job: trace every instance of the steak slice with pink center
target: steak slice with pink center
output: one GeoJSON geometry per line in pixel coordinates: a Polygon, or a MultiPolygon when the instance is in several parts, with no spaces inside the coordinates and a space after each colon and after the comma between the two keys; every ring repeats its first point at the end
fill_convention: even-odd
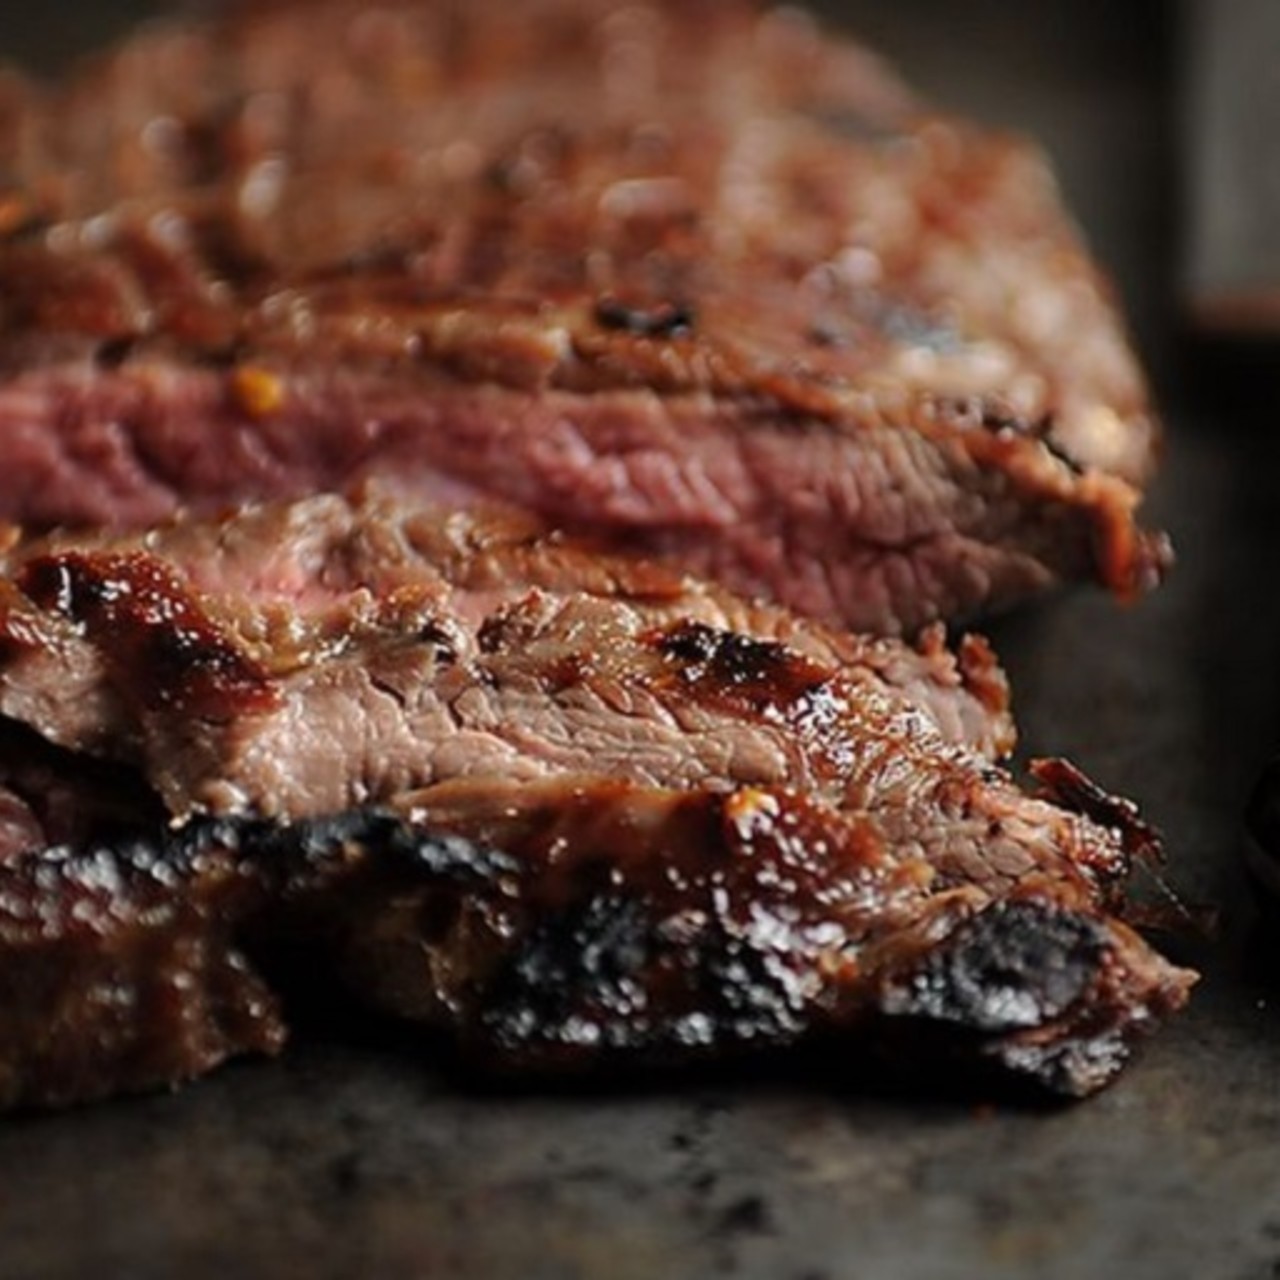
{"type": "Polygon", "coordinates": [[[673,556],[745,594],[767,596],[829,622],[891,634],[1004,606],[1062,582],[1094,579],[1129,598],[1155,584],[1169,558],[1167,543],[1134,523],[1158,437],[1143,381],[1106,286],[1079,242],[1040,154],[1023,143],[927,113],[874,59],[789,12],[760,15],[744,4],[659,3],[613,11],[579,0],[538,0],[520,37],[500,2],[379,5],[328,1],[233,8],[221,21],[149,30],[48,93],[11,81],[0,108],[0,427],[7,441],[0,514],[26,524],[148,524],[184,507],[208,511],[248,498],[300,496],[378,476],[435,502],[515,501],[561,526],[673,556]]]}

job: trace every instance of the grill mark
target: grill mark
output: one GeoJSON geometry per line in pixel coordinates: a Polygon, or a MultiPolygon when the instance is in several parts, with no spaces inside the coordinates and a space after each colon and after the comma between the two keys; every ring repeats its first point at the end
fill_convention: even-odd
{"type": "Polygon", "coordinates": [[[808,693],[827,680],[829,673],[825,668],[782,644],[760,640],[732,631],[721,630],[699,622],[682,622],[652,637],[651,642],[664,656],[688,665],[690,671],[715,681],[727,689],[739,690],[778,701],[789,701],[808,693]]]}
{"type": "Polygon", "coordinates": [[[595,319],[603,328],[649,338],[668,338],[687,337],[693,333],[696,323],[695,312],[691,306],[683,303],[667,302],[649,306],[632,305],[610,295],[596,301],[594,312],[595,319]]]}
{"type": "Polygon", "coordinates": [[[206,612],[185,580],[160,560],[141,551],[119,554],[63,552],[37,558],[21,568],[17,584],[34,602],[80,625],[88,638],[98,645],[115,681],[135,703],[149,710],[167,710],[218,720],[278,707],[280,694],[267,669],[245,652],[236,638],[206,612]]]}

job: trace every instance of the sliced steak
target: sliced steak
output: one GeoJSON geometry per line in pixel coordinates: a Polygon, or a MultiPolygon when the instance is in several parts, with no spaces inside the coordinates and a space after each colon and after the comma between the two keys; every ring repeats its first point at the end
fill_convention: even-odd
{"type": "Polygon", "coordinates": [[[667,1063],[740,1055],[822,1038],[857,1076],[880,1054],[949,1089],[958,1070],[1076,1097],[1100,1087],[1126,1062],[1134,1036],[1182,1004],[1192,976],[1167,965],[1125,926],[1100,914],[1085,880],[1046,872],[1007,890],[977,883],[943,891],[920,848],[888,841],[870,816],[842,814],[784,791],[647,790],[612,780],[566,779],[530,787],[466,783],[405,799],[401,818],[366,812],[287,825],[224,818],[77,849],[41,849],[0,864],[0,1105],[49,1106],[189,1079],[233,1053],[277,1051],[284,1034],[277,1003],[248,955],[281,947],[314,968],[313,982],[340,980],[370,1006],[452,1032],[470,1059],[499,1069],[588,1070],[632,1060],[667,1063]]]}
{"type": "Polygon", "coordinates": [[[518,34],[499,0],[392,1],[372,11],[352,0],[233,7],[222,21],[150,30],[48,92],[12,81],[0,98],[0,420],[8,442],[0,514],[27,523],[147,524],[184,505],[207,510],[247,497],[295,496],[379,475],[436,501],[513,500],[564,526],[675,555],[697,570],[826,620],[889,633],[1006,604],[1063,580],[1094,578],[1129,597],[1158,579],[1168,547],[1133,523],[1156,440],[1142,378],[1103,284],[1066,218],[1041,155],[1024,144],[926,113],[877,62],[789,11],[761,16],[732,0],[603,7],[585,0],[537,0],[518,34]]]}
{"type": "Polygon", "coordinates": [[[642,563],[608,560],[512,521],[408,507],[375,496],[354,507],[333,496],[245,512],[221,522],[183,524],[138,537],[62,537],[22,543],[9,554],[11,601],[0,613],[0,712],[23,720],[60,746],[140,765],[174,815],[252,813],[289,819],[389,801],[404,791],[470,776],[536,781],[568,773],[605,773],[649,786],[792,786],[846,809],[875,809],[891,837],[921,841],[954,879],[965,879],[975,840],[1020,875],[1057,844],[1106,880],[1119,868],[1118,851],[1054,809],[1029,802],[991,761],[1010,740],[1003,685],[980,647],[956,665],[933,643],[921,654],[895,642],[838,638],[815,624],[785,623],[777,610],[751,607],[642,563]]]}
{"type": "MultiPolygon", "coordinates": [[[[650,782],[710,771],[728,780],[725,749],[706,739],[707,763],[693,763],[675,711],[662,711],[662,702],[693,705],[696,681],[672,683],[681,669],[700,670],[698,648],[732,636],[767,685],[777,667],[776,698],[787,699],[830,674],[916,719],[928,718],[942,741],[967,744],[982,760],[1008,754],[1014,737],[1005,679],[983,641],[969,637],[953,657],[933,631],[914,649],[899,642],[839,634],[770,606],[748,603],[667,568],[573,543],[518,516],[438,511],[372,493],[356,504],[333,496],[245,510],[220,522],[181,522],[140,535],[64,535],[23,541],[1,562],[12,575],[0,589],[0,710],[66,748],[146,763],[176,811],[250,807],[267,814],[337,810],[502,760],[532,776],[555,767],[587,767],[566,744],[560,763],[543,735],[573,737],[573,721],[598,720],[620,758],[649,740],[650,763],[632,762],[650,782]],[[651,707],[649,722],[614,705],[628,688],[651,707]]],[[[781,723],[760,723],[761,750],[781,769],[790,731],[781,723]]],[[[707,667],[708,712],[728,722],[736,710],[714,702],[723,681],[707,667]]],[[[745,669],[729,676],[728,690],[754,676],[745,669]]]]}
{"type": "Polygon", "coordinates": [[[192,1076],[233,1052],[274,1049],[282,1033],[276,1000],[249,958],[287,939],[370,1004],[452,1029],[471,1052],[495,1063],[557,1066],[738,1051],[830,1034],[919,1056],[916,1042],[1072,1094],[1098,1087],[1121,1066],[1133,1035],[1182,1003],[1192,976],[1168,965],[1116,919],[1131,861],[1154,844],[1134,813],[1060,762],[1038,765],[1039,795],[1027,795],[995,761],[1011,739],[1003,679],[978,643],[952,658],[934,635],[922,647],[845,637],[631,558],[613,559],[514,517],[431,511],[372,494],[356,505],[332,496],[128,535],[58,535],[13,545],[0,602],[0,710],[11,719],[0,741],[0,966],[8,1002],[0,1020],[0,1100],[52,1102],[192,1076]]]}
{"type": "Polygon", "coordinates": [[[993,1069],[1066,1095],[1088,1093],[1115,1075],[1138,1028],[1181,1006],[1192,976],[1162,961],[1122,923],[1102,917],[1089,879],[1049,862],[1011,886],[995,859],[963,885],[948,888],[925,846],[888,836],[872,813],[839,813],[787,790],[657,791],[617,782],[569,779],[523,788],[470,781],[403,798],[399,807],[414,823],[514,854],[517,868],[462,899],[451,918],[432,910],[429,893],[402,896],[347,933],[343,952],[348,978],[393,1012],[435,1021],[462,1018],[464,1035],[490,1060],[559,1068],[627,1052],[679,1061],[699,1053],[730,1053],[831,1035],[894,1051],[908,1071],[922,1069],[911,1057],[925,1038],[947,1065],[993,1069]]]}

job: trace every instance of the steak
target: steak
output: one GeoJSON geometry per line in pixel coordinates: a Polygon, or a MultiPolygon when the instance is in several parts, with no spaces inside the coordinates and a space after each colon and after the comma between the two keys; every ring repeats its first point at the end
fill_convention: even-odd
{"type": "Polygon", "coordinates": [[[1041,154],[1024,143],[928,113],[875,59],[789,10],[763,14],[733,0],[673,0],[616,8],[583,0],[534,0],[517,32],[499,0],[391,0],[372,10],[354,0],[232,5],[216,21],[151,28],[53,88],[10,77],[0,85],[0,427],[6,440],[0,515],[35,528],[67,523],[142,527],[184,507],[210,512],[247,498],[296,497],[379,477],[433,502],[513,502],[596,539],[667,554],[745,594],[767,596],[827,622],[890,634],[1002,606],[1064,581],[1096,579],[1127,598],[1154,584],[1169,558],[1167,543],[1134,524],[1158,437],[1144,385],[1108,291],[1068,220],[1041,154]]]}
{"type": "Polygon", "coordinates": [[[937,892],[920,851],[889,847],[872,817],[814,807],[792,792],[645,789],[609,780],[572,780],[521,788],[491,781],[418,797],[410,819],[368,811],[288,825],[225,818],[73,850],[49,847],[0,865],[0,1046],[0,1106],[50,1106],[175,1082],[202,1073],[233,1053],[278,1051],[286,1033],[279,1004],[251,958],[268,936],[326,981],[341,981],[376,1009],[455,1034],[471,1062],[491,1068],[560,1073],[633,1060],[672,1064],[818,1041],[848,1059],[845,1074],[866,1074],[873,1052],[940,1085],[949,1073],[1078,1096],[1104,1085],[1127,1060],[1131,1039],[1183,1002],[1191,976],[1168,965],[1069,876],[937,892]]]}
{"type": "Polygon", "coordinates": [[[182,522],[137,536],[100,533],[31,539],[8,552],[6,594],[0,601],[0,710],[61,747],[142,767],[175,815],[248,813],[288,819],[384,802],[404,791],[479,773],[533,780],[566,771],[617,773],[651,785],[792,783],[857,798],[917,754],[930,773],[981,772],[1013,744],[1006,684],[985,644],[969,639],[954,658],[933,633],[916,650],[891,640],[840,635],[653,565],[578,546],[518,518],[423,509],[374,492],[356,504],[334,496],[244,510],[219,522],[182,522]],[[855,754],[845,744],[851,731],[869,739],[855,754]]]}
{"type": "Polygon", "coordinates": [[[98,532],[24,539],[9,549],[0,608],[0,815],[0,1102],[43,1105],[190,1078],[234,1053],[276,1050],[285,1031],[273,974],[283,951],[316,982],[332,978],[373,1008],[449,1031],[475,1062],[558,1071],[626,1061],[670,1062],[828,1039],[855,1067],[883,1051],[929,1074],[942,1061],[1075,1096],[1099,1087],[1122,1066],[1134,1038],[1184,1002],[1193,976],[1168,964],[1118,918],[1133,857],[1151,855],[1155,840],[1126,803],[1107,797],[1064,762],[1040,762],[1030,795],[997,763],[1012,741],[1004,682],[985,646],[852,638],[630,557],[614,557],[514,516],[434,510],[372,493],[250,508],[218,521],[182,520],[139,535],[98,532]]]}

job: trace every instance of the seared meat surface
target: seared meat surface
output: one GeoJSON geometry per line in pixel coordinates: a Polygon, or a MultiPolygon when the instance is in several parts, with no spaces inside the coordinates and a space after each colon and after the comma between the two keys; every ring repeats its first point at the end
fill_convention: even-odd
{"type": "Polygon", "coordinates": [[[867,1052],[904,1054],[910,1070],[912,1047],[928,1043],[938,1069],[1010,1079],[1072,1096],[1100,1087],[1125,1063],[1133,1036],[1183,1003],[1190,976],[1167,965],[1124,925],[1101,914],[1084,880],[1050,876],[939,891],[929,861],[909,844],[892,846],[870,815],[840,813],[780,790],[655,790],[604,779],[571,779],[530,786],[466,782],[405,799],[400,817],[368,811],[287,825],[244,819],[197,820],[182,829],[27,853],[0,864],[1,1105],[52,1105],[189,1079],[234,1053],[278,1051],[285,1033],[278,1004],[250,955],[281,946],[377,1009],[452,1032],[473,1061],[502,1069],[583,1070],[630,1058],[667,1063],[737,1055],[822,1038],[865,1070],[867,1052]]]}
{"type": "Polygon", "coordinates": [[[1013,744],[1004,679],[982,641],[968,640],[954,658],[932,634],[914,650],[898,642],[840,635],[771,607],[750,604],[664,568],[570,544],[519,518],[426,510],[375,494],[355,503],[332,496],[247,510],[220,522],[180,524],[141,535],[64,535],[24,542],[7,556],[7,599],[0,599],[0,712],[24,721],[61,746],[142,764],[174,813],[243,811],[288,818],[384,801],[403,790],[478,773],[532,779],[563,771],[605,770],[654,784],[765,782],[829,787],[834,797],[872,784],[875,770],[896,768],[892,754],[966,744],[962,768],[976,771],[1013,744]],[[875,757],[847,758],[842,736],[858,725],[884,742],[875,757]]]}
{"type": "Polygon", "coordinates": [[[248,509],[218,522],[185,521],[140,535],[57,535],[12,546],[0,606],[0,711],[25,727],[1,743],[7,840],[0,869],[0,969],[7,984],[0,1095],[18,1103],[61,1101],[193,1076],[231,1053],[275,1048],[283,1031],[269,981],[271,942],[285,938],[370,1005],[448,1029],[480,1060],[561,1069],[629,1057],[666,1060],[752,1050],[828,1035],[847,1052],[947,1053],[967,1069],[994,1069],[1069,1095],[1096,1089],[1122,1065],[1133,1037],[1182,1004],[1192,976],[1169,965],[1116,918],[1132,857],[1152,842],[1133,814],[1060,763],[1038,766],[1039,794],[1026,794],[996,762],[1012,740],[1003,680],[985,648],[849,638],[633,559],[614,559],[513,517],[431,511],[379,495],[248,509]],[[85,763],[100,782],[50,804],[85,763]]]}
{"type": "Polygon", "coordinates": [[[585,0],[536,0],[518,26],[500,0],[394,0],[372,11],[353,0],[234,6],[220,21],[145,32],[50,92],[11,77],[0,85],[0,428],[7,440],[0,513],[25,523],[145,525],[184,505],[210,510],[247,497],[296,496],[379,475],[436,501],[517,501],[563,526],[674,555],[700,572],[826,620],[889,634],[1007,604],[1063,580],[1096,579],[1128,597],[1157,580],[1168,548],[1133,522],[1156,442],[1145,389],[1104,285],[1073,232],[1040,154],[1022,143],[930,115],[874,60],[789,11],[763,15],[730,0],[605,7],[585,0]]]}
{"type": "MultiPolygon", "coordinates": [[[[622,1051],[677,1060],[700,1052],[731,1053],[831,1034],[892,1049],[935,1031],[935,1052],[969,1070],[997,1070],[1053,1091],[1080,1096],[1107,1081],[1125,1060],[1134,1033],[1183,1003],[1190,975],[1170,967],[1124,926],[1099,914],[1097,889],[1088,876],[1050,863],[1012,882],[994,857],[963,884],[949,885],[926,846],[890,834],[874,809],[838,811],[792,792],[765,789],[657,791],[614,782],[558,782],[521,788],[462,782],[402,802],[416,822],[518,853],[518,893],[487,890],[471,896],[429,953],[438,1009],[465,1010],[465,1033],[486,1056],[556,1068],[622,1051]]],[[[376,999],[395,1012],[434,1016],[423,1000],[422,957],[412,949],[431,897],[402,897],[374,923],[353,928],[348,961],[376,999]]]]}
{"type": "Polygon", "coordinates": [[[278,1051],[285,1034],[277,1000],[232,938],[233,924],[264,897],[251,878],[235,874],[228,853],[204,849],[197,834],[170,835],[164,810],[136,772],[59,751],[10,721],[0,724],[0,1044],[0,1106],[62,1104],[179,1082],[208,1070],[232,1054],[278,1051]]]}

